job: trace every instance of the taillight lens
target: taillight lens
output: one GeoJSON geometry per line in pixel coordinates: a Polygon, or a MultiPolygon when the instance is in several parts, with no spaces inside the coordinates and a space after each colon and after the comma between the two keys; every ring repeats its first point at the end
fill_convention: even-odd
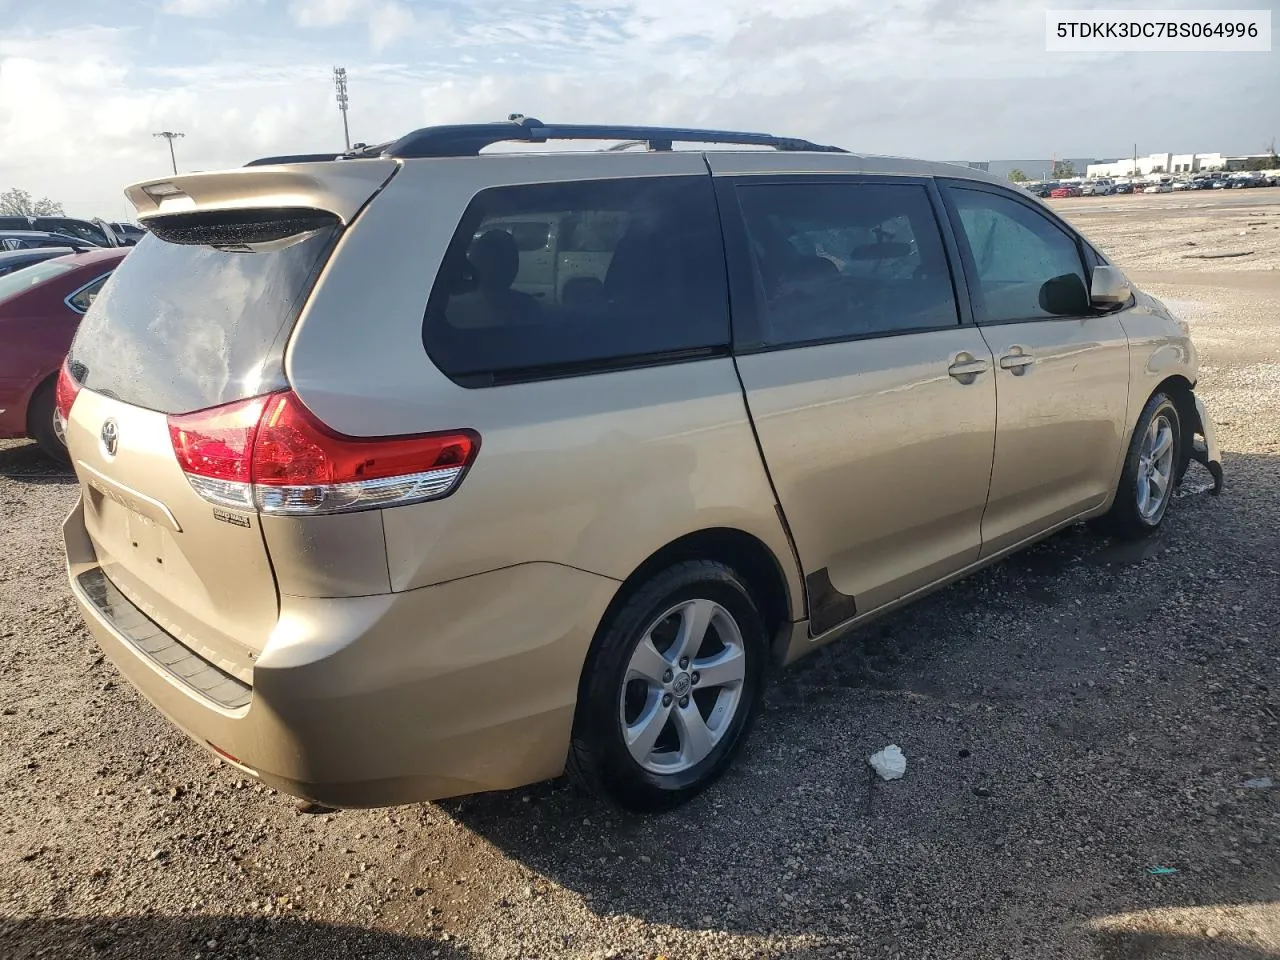
{"type": "Polygon", "coordinates": [[[283,392],[168,419],[175,455],[196,492],[212,502],[279,515],[307,515],[345,512],[419,502],[444,497],[454,491],[477,453],[480,437],[471,431],[378,438],[353,438],[334,433],[305,408],[292,392],[283,392]]]}
{"type": "Polygon", "coordinates": [[[177,459],[193,488],[205,499],[224,505],[245,508],[253,508],[251,456],[262,413],[268,398],[259,397],[189,414],[168,417],[170,437],[177,459]]]}
{"type": "Polygon", "coordinates": [[[64,361],[59,373],[55,389],[55,405],[54,422],[55,432],[64,443],[66,438],[66,428],[74,402],[81,388],[80,384],[70,372],[68,362],[64,361]]]}

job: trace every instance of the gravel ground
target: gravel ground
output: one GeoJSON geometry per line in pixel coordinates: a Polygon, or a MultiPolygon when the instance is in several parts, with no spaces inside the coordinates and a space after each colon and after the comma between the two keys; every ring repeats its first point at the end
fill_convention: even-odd
{"type": "MultiPolygon", "coordinates": [[[[606,810],[561,784],[396,810],[312,815],[211,760],[173,730],[101,658],[75,614],[61,571],[58,527],[76,488],[24,443],[0,443],[0,832],[0,958],[36,958],[664,957],[1139,958],[1261,958],[1280,956],[1280,788],[1241,786],[1262,776],[1280,783],[1280,680],[1275,631],[1280,615],[1280,273],[1160,259],[1151,247],[1174,244],[1185,219],[1234,243],[1218,222],[1239,216],[1238,199],[1162,197],[1063,202],[1060,209],[1191,321],[1204,356],[1203,394],[1220,421],[1229,487],[1220,499],[1193,492],[1178,499],[1159,538],[1137,547],[1112,544],[1079,527],[886,619],[779,674],[740,762],[722,782],[689,807],[663,818],[637,819],[606,810]],[[891,741],[909,757],[905,780],[873,783],[863,758],[891,741]]],[[[1280,222],[1280,191],[1244,194],[1280,222]]]]}
{"type": "Polygon", "coordinates": [[[1086,227],[1090,239],[1103,251],[1120,262],[1128,271],[1176,270],[1186,274],[1219,274],[1227,272],[1280,269],[1280,188],[1253,188],[1244,190],[1183,192],[1153,195],[1121,195],[1093,198],[1070,198],[1048,201],[1056,212],[1086,227]]]}

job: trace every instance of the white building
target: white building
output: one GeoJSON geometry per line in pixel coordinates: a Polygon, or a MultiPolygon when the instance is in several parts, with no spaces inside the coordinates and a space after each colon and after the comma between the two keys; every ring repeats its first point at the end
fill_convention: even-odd
{"type": "Polygon", "coordinates": [[[1087,177],[1142,177],[1158,174],[1192,173],[1226,168],[1228,159],[1219,153],[1173,154],[1169,153],[1154,153],[1137,159],[1136,171],[1133,157],[1089,165],[1086,172],[1087,177]]]}

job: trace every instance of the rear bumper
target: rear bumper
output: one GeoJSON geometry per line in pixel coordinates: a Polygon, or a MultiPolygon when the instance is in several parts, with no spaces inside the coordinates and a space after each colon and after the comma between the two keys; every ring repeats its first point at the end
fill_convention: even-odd
{"type": "Polygon", "coordinates": [[[93,586],[107,584],[84,526],[82,506],[78,503],[63,525],[72,590],[93,635],[122,674],[172,722],[202,746],[284,792],[338,807],[384,806],[517,786],[559,775],[565,765],[581,667],[597,625],[618,582],[554,563],[525,564],[399,594],[337,599],[282,597],[279,623],[254,667],[252,685],[237,702],[232,686],[219,686],[218,665],[200,661],[117,594],[105,605],[93,586]]]}

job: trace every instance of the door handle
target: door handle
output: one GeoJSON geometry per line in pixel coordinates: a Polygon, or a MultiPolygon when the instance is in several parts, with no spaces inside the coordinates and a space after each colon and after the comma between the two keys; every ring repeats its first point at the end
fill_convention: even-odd
{"type": "Polygon", "coordinates": [[[1019,353],[1015,354],[1008,354],[1000,358],[999,362],[999,366],[1003,369],[1011,370],[1015,375],[1021,375],[1025,373],[1027,368],[1035,363],[1035,357],[1026,354],[1019,353]]]}
{"type": "Polygon", "coordinates": [[[948,368],[948,375],[965,384],[972,383],[977,376],[987,371],[989,366],[987,361],[974,358],[969,354],[962,352],[948,368]]]}

